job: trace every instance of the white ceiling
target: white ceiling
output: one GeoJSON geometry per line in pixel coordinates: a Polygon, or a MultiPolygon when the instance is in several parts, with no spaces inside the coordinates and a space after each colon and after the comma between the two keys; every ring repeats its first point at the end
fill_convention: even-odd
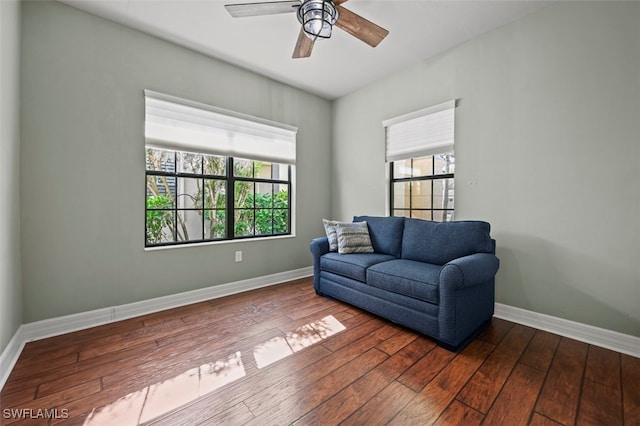
{"type": "Polygon", "coordinates": [[[390,33],[375,49],[335,27],[331,39],[316,42],[312,56],[305,59],[291,59],[300,26],[294,13],[232,19],[223,6],[229,3],[246,3],[254,0],[57,0],[64,3],[219,59],[232,63],[329,99],[335,99],[378,79],[457,45],[488,31],[518,19],[548,4],[548,1],[513,0],[506,1],[480,0],[467,1],[451,0],[350,0],[342,6],[387,29],[390,33]]]}

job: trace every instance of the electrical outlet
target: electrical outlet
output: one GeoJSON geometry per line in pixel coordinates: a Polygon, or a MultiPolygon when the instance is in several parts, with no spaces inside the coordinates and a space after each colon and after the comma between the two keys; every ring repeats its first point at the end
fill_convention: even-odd
{"type": "Polygon", "coordinates": [[[235,254],[235,261],[238,262],[242,262],[242,251],[236,251],[235,254]]]}

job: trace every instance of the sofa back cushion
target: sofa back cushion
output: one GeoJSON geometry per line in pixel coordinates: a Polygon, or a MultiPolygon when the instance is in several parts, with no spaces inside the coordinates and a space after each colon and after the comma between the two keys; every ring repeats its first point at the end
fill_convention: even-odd
{"type": "Polygon", "coordinates": [[[476,253],[492,253],[494,249],[494,244],[490,236],[490,224],[482,221],[469,221],[439,222],[409,218],[405,219],[404,232],[402,243],[402,258],[435,264],[443,265],[457,258],[476,253]]]}
{"type": "Polygon", "coordinates": [[[354,216],[353,222],[359,222],[366,221],[368,225],[371,241],[375,252],[378,253],[391,255],[399,258],[401,254],[404,223],[405,217],[387,217],[365,216],[354,216]]]}

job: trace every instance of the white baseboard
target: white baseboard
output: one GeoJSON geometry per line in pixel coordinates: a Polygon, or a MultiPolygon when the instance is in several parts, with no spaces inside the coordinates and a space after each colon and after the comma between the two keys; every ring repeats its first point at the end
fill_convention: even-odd
{"type": "Polygon", "coordinates": [[[605,348],[632,356],[640,358],[640,338],[633,336],[560,318],[502,304],[496,303],[494,316],[503,319],[573,339],[605,348]]]}
{"type": "Polygon", "coordinates": [[[21,325],[11,339],[4,350],[0,355],[0,391],[1,391],[8,377],[19,357],[26,342],[24,338],[24,325],[21,325]]]}
{"type": "Polygon", "coordinates": [[[311,276],[313,272],[312,266],[300,269],[234,282],[142,301],[43,320],[21,325],[0,356],[0,390],[2,389],[24,346],[28,342],[84,329],[151,313],[209,300],[311,276]]]}

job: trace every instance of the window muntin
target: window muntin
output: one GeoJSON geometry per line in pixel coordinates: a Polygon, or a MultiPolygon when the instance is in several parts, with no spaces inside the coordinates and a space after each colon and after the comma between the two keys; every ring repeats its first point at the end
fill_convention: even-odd
{"type": "Polygon", "coordinates": [[[284,164],[158,148],[146,147],[146,201],[145,246],[149,247],[291,234],[291,165],[284,164]]]}
{"type": "Polygon", "coordinates": [[[454,187],[455,157],[453,152],[399,160],[390,162],[390,183],[391,203],[390,210],[392,216],[401,216],[418,218],[437,221],[454,221],[454,187]]]}

